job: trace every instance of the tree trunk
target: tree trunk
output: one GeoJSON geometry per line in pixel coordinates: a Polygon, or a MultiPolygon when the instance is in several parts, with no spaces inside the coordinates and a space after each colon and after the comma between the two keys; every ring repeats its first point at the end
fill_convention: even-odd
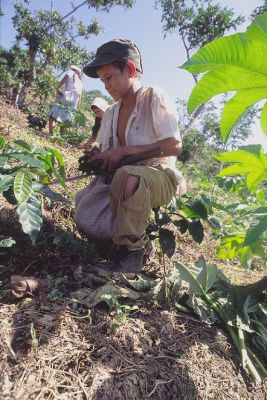
{"type": "Polygon", "coordinates": [[[196,110],[191,117],[189,122],[181,132],[181,137],[184,138],[190,131],[190,130],[194,124],[197,119],[199,115],[203,110],[205,106],[206,105],[202,104],[196,110]]]}
{"type": "Polygon", "coordinates": [[[20,92],[19,95],[17,103],[19,109],[23,109],[25,107],[25,103],[26,97],[30,88],[31,88],[34,81],[36,77],[36,60],[37,48],[31,48],[30,46],[29,51],[30,65],[29,70],[27,75],[27,79],[20,92]]]}

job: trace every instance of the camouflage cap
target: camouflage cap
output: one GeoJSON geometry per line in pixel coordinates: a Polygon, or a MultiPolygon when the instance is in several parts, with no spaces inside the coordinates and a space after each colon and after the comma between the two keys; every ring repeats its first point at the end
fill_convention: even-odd
{"type": "Polygon", "coordinates": [[[143,72],[141,57],[140,51],[137,46],[133,42],[129,40],[119,39],[115,39],[103,44],[97,49],[94,60],[88,64],[83,68],[83,72],[88,76],[94,78],[98,78],[96,71],[97,68],[103,65],[108,64],[114,61],[132,61],[135,66],[137,71],[141,73],[143,72]]]}

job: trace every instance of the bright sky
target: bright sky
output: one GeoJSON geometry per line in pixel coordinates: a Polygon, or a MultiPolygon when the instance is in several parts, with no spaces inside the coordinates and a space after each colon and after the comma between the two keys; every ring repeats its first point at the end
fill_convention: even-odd
{"type": "MultiPolygon", "coordinates": [[[[101,44],[115,38],[126,38],[135,41],[142,54],[144,72],[142,79],[143,85],[157,85],[164,89],[174,101],[177,97],[187,100],[194,85],[193,79],[189,73],[177,67],[186,61],[185,51],[177,34],[170,34],[164,39],[162,31],[161,16],[161,10],[154,9],[154,0],[136,0],[135,4],[132,9],[126,10],[121,7],[113,7],[109,13],[95,13],[92,9],[88,10],[85,5],[74,14],[76,19],[80,19],[88,23],[94,18],[98,19],[104,31],[97,36],[93,36],[89,39],[80,41],[81,45],[94,52],[101,44]]],[[[2,9],[5,14],[1,19],[0,38],[1,45],[8,48],[14,43],[14,30],[11,21],[11,17],[14,13],[11,0],[2,0],[2,9]]],[[[252,10],[264,2],[260,0],[219,0],[220,5],[229,7],[235,10],[236,15],[242,14],[248,17],[252,10]]],[[[263,134],[259,124],[255,124],[254,135],[248,142],[253,143],[262,143],[267,150],[267,138],[263,134]]],[[[104,93],[103,84],[98,80],[84,76],[84,87],[89,90],[98,89],[104,93]]],[[[72,9],[69,0],[54,0],[54,9],[59,10],[63,15],[72,9]]],[[[51,0],[30,0],[31,7],[35,9],[46,8],[50,9],[51,0]]],[[[249,24],[247,21],[238,31],[244,31],[249,24]]],[[[80,4],[83,0],[72,0],[74,5],[80,4]]]]}

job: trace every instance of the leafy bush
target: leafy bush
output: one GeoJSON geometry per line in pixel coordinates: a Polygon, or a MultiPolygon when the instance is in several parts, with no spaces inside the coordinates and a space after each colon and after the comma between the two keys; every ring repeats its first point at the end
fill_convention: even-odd
{"type": "MultiPolygon", "coordinates": [[[[64,122],[59,124],[61,128],[54,129],[53,134],[51,140],[62,145],[66,144],[77,145],[83,142],[89,136],[87,130],[90,126],[90,122],[84,113],[78,109],[76,110],[70,109],[72,116],[72,120],[64,122]]],[[[67,106],[62,106],[65,107],[67,106]]]]}
{"type": "Polygon", "coordinates": [[[167,205],[156,211],[154,221],[148,227],[147,232],[151,239],[158,238],[162,252],[170,258],[174,255],[177,243],[175,237],[177,232],[184,235],[187,231],[194,241],[200,244],[204,238],[204,227],[203,222],[211,227],[216,235],[221,228],[219,220],[212,215],[213,213],[212,202],[203,192],[197,197],[193,196],[189,194],[181,198],[174,197],[172,201],[167,205]]]}
{"type": "Polygon", "coordinates": [[[30,236],[33,245],[42,226],[42,206],[41,201],[42,195],[56,201],[64,201],[65,199],[59,194],[52,191],[47,185],[51,182],[53,175],[64,188],[65,184],[63,177],[65,172],[64,167],[64,161],[62,155],[58,150],[51,148],[35,148],[23,141],[17,140],[10,144],[6,143],[4,137],[0,135],[0,191],[9,203],[15,205],[23,231],[30,236]]]}

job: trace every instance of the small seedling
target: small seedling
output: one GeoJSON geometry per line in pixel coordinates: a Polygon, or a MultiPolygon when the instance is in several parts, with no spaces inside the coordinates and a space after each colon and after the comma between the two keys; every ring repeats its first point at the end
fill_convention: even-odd
{"type": "Polygon", "coordinates": [[[39,345],[39,343],[38,339],[36,335],[36,331],[33,323],[31,323],[30,331],[32,339],[32,348],[37,349],[39,345]]]}
{"type": "Polygon", "coordinates": [[[121,304],[119,302],[117,298],[115,297],[111,297],[111,298],[108,302],[108,304],[110,308],[110,312],[114,311],[115,313],[115,317],[118,323],[124,323],[126,320],[129,314],[132,313],[137,312],[139,309],[140,308],[136,305],[132,306],[121,304]]]}

